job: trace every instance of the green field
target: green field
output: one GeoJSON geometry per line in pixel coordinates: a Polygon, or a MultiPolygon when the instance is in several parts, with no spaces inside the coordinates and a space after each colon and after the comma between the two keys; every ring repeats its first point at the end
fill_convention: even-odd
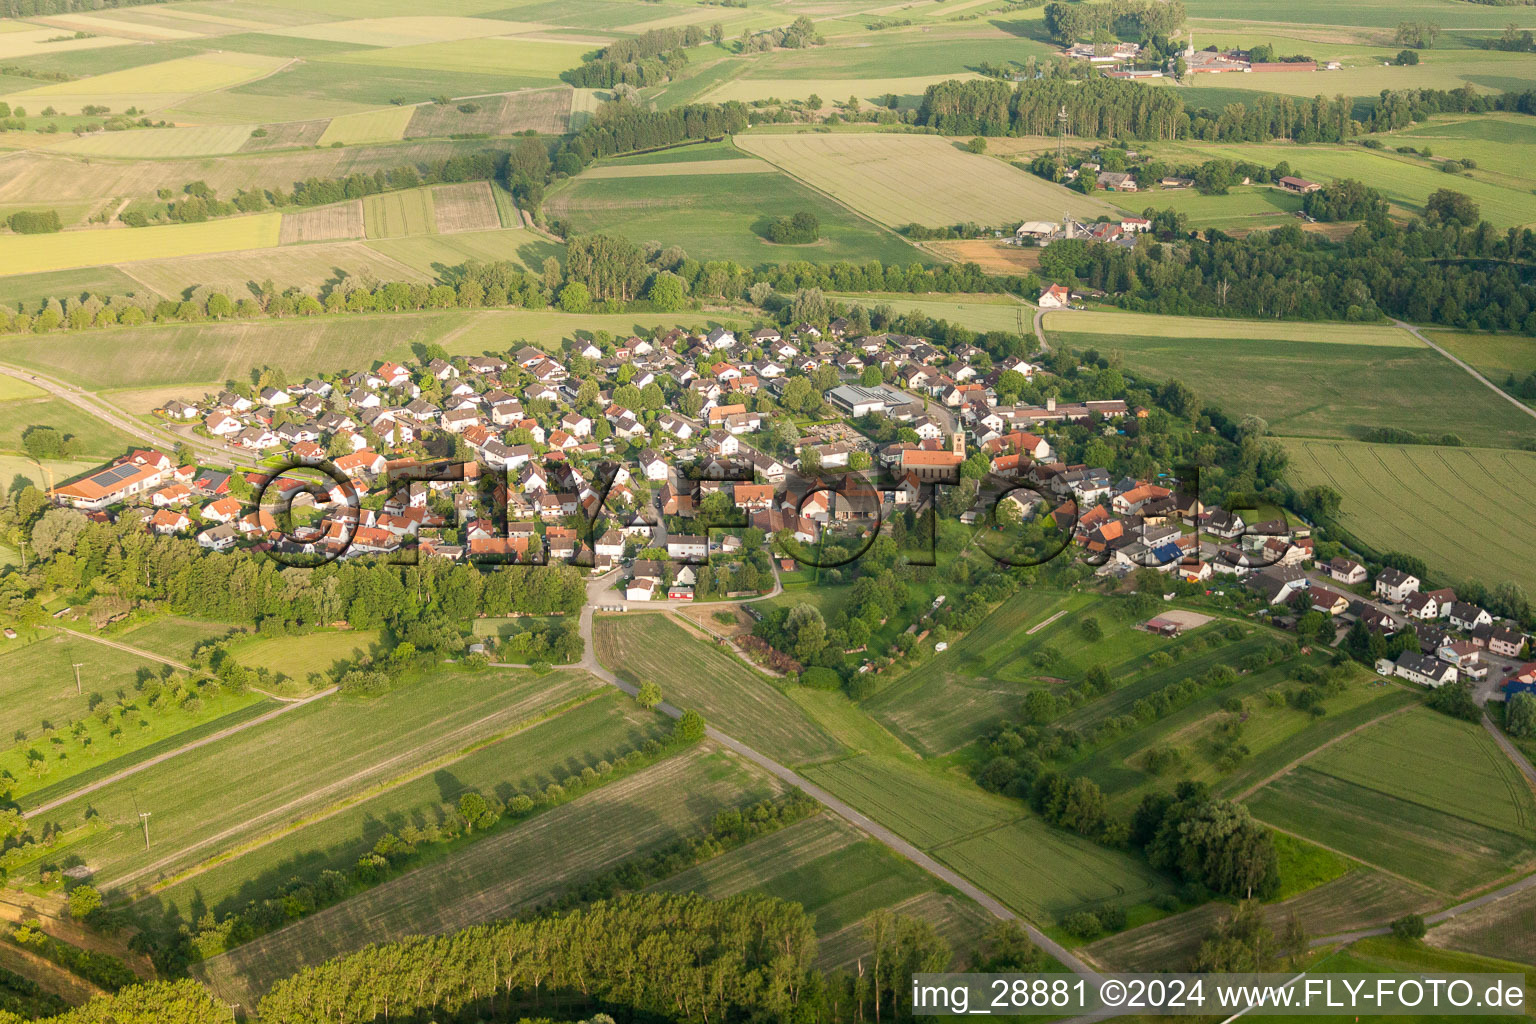
{"type": "Polygon", "coordinates": [[[332,119],[318,140],[317,145],[326,146],[339,144],[346,145],[400,140],[415,108],[400,106],[362,113],[346,114],[332,119]]]}
{"type": "MultiPolygon", "coordinates": [[[[1531,421],[1504,401],[1489,401],[1485,386],[1431,349],[1413,347],[1403,333],[1387,328],[1366,328],[1375,335],[1329,324],[1281,325],[1282,329],[1310,332],[1309,339],[1288,340],[1274,332],[1250,335],[1247,322],[1234,321],[1223,336],[1174,337],[1185,321],[1169,322],[1158,334],[1134,333],[1134,319],[1118,331],[1116,314],[1052,314],[1045,321],[1054,344],[1122,355],[1126,368],[1157,382],[1179,378],[1209,402],[1262,417],[1275,434],[1351,439],[1379,426],[1455,433],[1471,445],[1514,447],[1531,435],[1531,421]],[[1423,410],[1431,404],[1437,411],[1432,424],[1426,423],[1423,410]]],[[[1204,321],[1205,331],[1223,330],[1223,320],[1204,321]]]]}
{"type": "Polygon", "coordinates": [[[1265,186],[1239,186],[1231,189],[1228,195],[1204,195],[1193,189],[1159,190],[1139,196],[1147,205],[1160,210],[1169,209],[1186,214],[1192,229],[1214,228],[1229,232],[1279,225],[1293,221],[1291,215],[1302,208],[1302,198],[1279,189],[1265,186]]]}
{"type": "Polygon", "coordinates": [[[1085,196],[1039,178],[1002,161],[966,153],[956,141],[933,136],[858,134],[749,134],[736,137],[740,147],[783,168],[789,174],[871,218],[892,227],[915,223],[932,226],[947,226],[967,221],[990,225],[1010,225],[1022,219],[1058,219],[1064,211],[1088,219],[1116,212],[1115,201],[1085,196]],[[932,189],[935,182],[946,183],[940,192],[932,189]]]}
{"type": "Polygon", "coordinates": [[[885,304],[901,314],[915,313],[961,325],[977,331],[998,330],[1021,334],[1027,338],[1033,337],[1031,324],[1034,308],[1008,296],[984,294],[957,296],[914,297],[910,295],[883,292],[841,294],[829,296],[835,300],[864,306],[867,310],[885,304]]]}
{"type": "MultiPolygon", "coordinates": [[[[1486,333],[1475,333],[1433,329],[1425,332],[1426,337],[1476,369],[1497,386],[1511,393],[1518,394],[1509,385],[1509,377],[1513,376],[1517,385],[1528,376],[1536,372],[1536,340],[1519,335],[1486,333]]],[[[1532,400],[1526,399],[1527,404],[1532,404],[1532,400]]]]}
{"type": "Polygon", "coordinates": [[[436,226],[431,189],[417,189],[392,192],[364,197],[363,212],[367,238],[373,239],[432,233],[436,231],[436,226]]]}
{"type": "Polygon", "coordinates": [[[77,269],[0,277],[0,302],[13,309],[19,306],[31,309],[36,308],[49,298],[77,298],[84,294],[107,295],[125,295],[140,292],[143,287],[115,267],[89,267],[77,269]]]}
{"type": "Polygon", "coordinates": [[[545,677],[502,671],[472,674],[445,667],[428,679],[366,701],[332,696],[297,708],[225,740],[149,768],[129,779],[49,812],[39,823],[60,822],[67,837],[49,856],[79,856],[94,867],[100,885],[139,891],[253,840],[387,786],[412,778],[457,758],[463,751],[537,718],[594,688],[595,681],[580,672],[559,672],[545,677]],[[154,813],[153,850],[144,850],[138,811],[154,813]],[[279,765],[283,769],[252,772],[252,766],[279,765]]]}
{"type": "Polygon", "coordinates": [[[1536,850],[1530,838],[1536,803],[1518,771],[1479,726],[1443,718],[1428,710],[1414,710],[1382,721],[1327,748],[1302,766],[1260,790],[1248,803],[1257,816],[1277,826],[1450,895],[1473,889],[1536,862],[1536,850]]]}
{"type": "Polygon", "coordinates": [[[1536,128],[1513,115],[1488,114],[1474,117],[1435,118],[1424,124],[1395,133],[1402,141],[1416,146],[1429,145],[1437,158],[1475,159],[1479,171],[1494,172],[1527,184],[1536,174],[1528,159],[1530,147],[1536,144],[1536,128]]]}
{"type": "MultiPolygon", "coordinates": [[[[1528,589],[1536,585],[1536,570],[1520,537],[1536,525],[1536,452],[1286,439],[1290,476],[1299,486],[1327,485],[1344,497],[1336,523],[1362,542],[1384,550],[1405,550],[1425,559],[1432,569],[1452,579],[1514,580],[1528,589]]],[[[1490,396],[1488,405],[1505,404],[1490,396]]]]}
{"type": "Polygon", "coordinates": [[[199,966],[198,975],[223,999],[250,1004],[250,995],[296,969],[365,945],[409,935],[449,931],[505,917],[560,892],[570,884],[686,835],[696,835],[719,810],[770,796],[779,790],[777,782],[731,755],[706,748],[685,753],[471,845],[440,862],[397,877],[369,891],[199,966]]]}
{"type": "Polygon", "coordinates": [[[173,659],[185,661],[191,658],[198,645],[204,641],[224,637],[238,631],[238,626],[166,614],[113,634],[111,639],[173,659]]]}
{"type": "Polygon", "coordinates": [[[722,650],[692,636],[686,630],[658,614],[637,614],[618,617],[599,617],[595,623],[594,644],[599,662],[632,682],[656,681],[661,684],[665,699],[679,707],[696,709],[724,731],[751,738],[751,744],[774,758],[794,765],[840,754],[840,745],[804,716],[771,678],[762,674],[722,650]]]}
{"type": "Polygon", "coordinates": [[[250,126],[230,125],[97,133],[83,136],[57,147],[59,151],[129,159],[149,159],[228,154],[238,151],[250,138],[250,126]]]}
{"type": "MultiPolygon", "coordinates": [[[[881,229],[758,160],[750,165],[758,169],[747,173],[690,173],[693,168],[715,166],[685,160],[671,175],[579,177],[550,197],[545,206],[549,216],[568,221],[575,232],[614,231],[637,242],[653,240],[682,246],[695,260],[730,259],[747,266],[805,260],[816,262],[880,260],[887,263],[933,262],[896,234],[881,229]],[[802,211],[814,212],[820,223],[820,240],[809,244],[776,245],[765,238],[769,221],[802,211]]],[[[631,171],[650,170],[662,165],[649,164],[625,168],[631,171]]]]}
{"type": "Polygon", "coordinates": [[[242,664],[254,669],[266,669],[274,674],[302,681],[312,672],[332,672],[336,666],[351,664],[366,655],[377,653],[379,646],[379,630],[358,630],[344,632],[324,631],[301,635],[245,640],[231,646],[230,651],[242,664]]]}
{"type": "Polygon", "coordinates": [[[16,453],[24,452],[23,437],[31,427],[51,427],[72,438],[76,457],[104,459],[122,454],[135,443],[134,439],[61,398],[48,397],[0,400],[0,449],[16,453]]]}

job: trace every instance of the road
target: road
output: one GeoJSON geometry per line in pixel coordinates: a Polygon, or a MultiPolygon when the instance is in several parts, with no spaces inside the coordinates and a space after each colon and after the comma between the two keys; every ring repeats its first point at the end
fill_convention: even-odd
{"type": "MultiPolygon", "coordinates": [[[[781,780],[799,789],[876,840],[970,898],[996,917],[1021,924],[1036,945],[1078,975],[1094,980],[1100,976],[1088,964],[976,885],[827,791],[815,785],[788,768],[714,727],[706,725],[706,736],[724,747],[751,761],[781,780]]],[[[599,663],[596,653],[593,623],[596,610],[604,601],[601,595],[614,583],[614,573],[589,581],[586,600],[580,616],[580,632],[585,646],[581,667],[601,680],[632,696],[637,693],[638,687],[619,678],[599,663]]],[[[658,708],[673,718],[680,718],[683,710],[664,702],[658,708]]]]}
{"type": "Polygon", "coordinates": [[[158,448],[173,448],[178,444],[186,444],[195,451],[201,464],[229,468],[236,466],[235,458],[223,448],[193,434],[180,435],[166,428],[149,426],[123,413],[96,395],[45,375],[0,363],[0,374],[20,380],[60,398],[128,435],[158,448]]]}
{"type": "Polygon", "coordinates": [[[1033,319],[1034,331],[1042,354],[1049,353],[1050,349],[1043,325],[1044,309],[1036,307],[1033,319]]]}
{"type": "Polygon", "coordinates": [[[1460,367],[1477,380],[1521,411],[1531,417],[1536,419],[1536,410],[1503,390],[1471,366],[1426,337],[1419,328],[1401,320],[1394,320],[1394,325],[1409,332],[1426,345],[1460,367]]]}
{"type": "Polygon", "coordinates": [[[1510,741],[1485,713],[1481,720],[1484,727],[1524,776],[1529,784],[1536,790],[1536,769],[1520,749],[1510,741]]]}
{"type": "Polygon", "coordinates": [[[93,642],[171,667],[181,671],[192,672],[190,666],[143,649],[95,635],[80,632],[61,626],[54,626],[61,632],[77,638],[93,642]]]}

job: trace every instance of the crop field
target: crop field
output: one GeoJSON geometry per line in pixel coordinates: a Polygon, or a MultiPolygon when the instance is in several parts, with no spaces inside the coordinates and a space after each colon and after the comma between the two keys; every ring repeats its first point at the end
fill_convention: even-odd
{"type": "Polygon", "coordinates": [[[1193,189],[1161,190],[1146,194],[1145,203],[1160,210],[1169,209],[1186,214],[1192,228],[1216,228],[1227,232],[1294,223],[1292,215],[1302,207],[1302,198],[1278,188],[1264,186],[1237,186],[1226,195],[1206,196],[1193,189]]]}
{"type": "Polygon", "coordinates": [[[186,753],[47,813],[42,819],[73,829],[91,808],[100,815],[56,849],[59,856],[77,855],[94,867],[101,884],[141,891],[242,845],[456,760],[466,749],[518,728],[595,689],[596,681],[583,673],[562,671],[543,677],[504,671],[469,674],[449,668],[427,679],[367,701],[331,696],[293,710],[222,741],[186,753]],[[136,808],[152,808],[157,839],[152,851],[145,851],[136,808]],[[252,774],[251,765],[284,767],[252,774]]]}
{"type": "Polygon", "coordinates": [[[250,134],[239,150],[243,153],[263,152],[280,149],[315,146],[329,125],[329,119],[318,119],[275,124],[260,125],[266,134],[262,136],[250,134]]]}
{"type": "MultiPolygon", "coordinates": [[[[1243,321],[1226,328],[1226,337],[1171,337],[1165,334],[1102,333],[1108,324],[1090,319],[1092,314],[1076,313],[1045,318],[1053,342],[1072,348],[1121,353],[1127,368],[1154,381],[1179,379],[1210,400],[1262,417],[1276,435],[1356,439],[1378,426],[1424,431],[1423,408],[1430,401],[1440,410],[1433,425],[1435,431],[1455,433],[1469,444],[1514,447],[1530,435],[1530,419],[1503,401],[1489,401],[1486,387],[1429,348],[1414,348],[1400,340],[1401,332],[1374,337],[1357,335],[1338,325],[1294,325],[1312,333],[1309,340],[1285,340],[1248,333],[1243,321]]],[[[1224,321],[1206,321],[1205,331],[1222,330],[1224,321]]]]}
{"type": "Polygon", "coordinates": [[[999,330],[1020,333],[1027,338],[1033,335],[1031,324],[1034,308],[1009,296],[996,294],[914,296],[910,294],[882,293],[852,293],[833,296],[842,301],[864,305],[867,309],[879,305],[889,305],[899,313],[916,313],[968,327],[977,331],[999,330]]]}
{"type": "Polygon", "coordinates": [[[1528,183],[1515,187],[1486,179],[1476,170],[1469,176],[1444,174],[1435,163],[1386,151],[1370,150],[1358,146],[1274,144],[1230,146],[1217,143],[1175,143],[1154,147],[1159,156],[1184,162],[1196,162],[1214,157],[1249,160],[1270,166],[1288,160],[1296,174],[1319,181],[1349,177],[1368,182],[1398,208],[1418,215],[1427,197],[1437,189],[1452,188],[1468,195],[1480,205],[1482,218],[1501,228],[1536,222],[1536,199],[1528,183]]]}
{"type": "Polygon", "coordinates": [[[28,105],[50,104],[66,112],[78,112],[83,105],[98,104],[118,109],[132,105],[145,110],[155,110],[196,94],[224,89],[271,73],[286,63],[280,58],[249,54],[211,52],[65,82],[53,83],[26,90],[7,97],[13,105],[18,102],[28,105]]]}
{"type": "Polygon", "coordinates": [[[378,630],[357,630],[340,632],[326,631],[294,636],[273,637],[244,641],[232,648],[231,653],[243,664],[251,668],[264,668],[278,675],[302,681],[311,672],[332,670],[332,666],[352,662],[377,650],[379,643],[378,630]]]}
{"type": "Polygon", "coordinates": [[[774,795],[780,788],[775,780],[729,754],[705,747],[667,760],[647,770],[615,782],[524,823],[475,842],[449,858],[395,878],[375,888],[199,966],[198,973],[222,999],[250,1003],[251,996],[293,970],[374,942],[459,929],[505,917],[562,891],[566,886],[683,836],[698,834],[718,810],[774,795]]]}
{"type": "MultiPolygon", "coordinates": [[[[620,234],[637,242],[654,240],[682,246],[695,260],[730,259],[749,266],[798,260],[817,262],[880,260],[887,263],[933,262],[900,236],[873,225],[759,160],[760,174],[712,174],[719,162],[678,164],[668,176],[576,178],[545,201],[549,215],[569,221],[577,233],[600,230],[620,234]],[[771,219],[811,211],[820,223],[820,239],[812,243],[779,245],[765,237],[771,219]],[[696,166],[705,173],[691,173],[696,166]]],[[[648,172],[655,164],[623,169],[648,172]]]]}
{"type": "Polygon", "coordinates": [[[362,199],[315,208],[297,213],[284,213],[280,235],[280,244],[287,244],[363,238],[364,234],[364,220],[362,199]]]}
{"type": "Polygon", "coordinates": [[[271,279],[280,289],[292,286],[316,288],[351,277],[387,281],[414,281],[430,279],[430,274],[398,262],[359,241],[309,244],[121,264],[121,269],[132,276],[133,286],[125,291],[142,293],[146,287],[160,294],[179,297],[200,284],[222,291],[236,299],[257,295],[262,282],[271,279]]]}
{"type": "Polygon", "coordinates": [[[239,909],[249,899],[266,897],[294,875],[312,876],[324,869],[347,870],[388,831],[410,823],[441,822],[445,805],[454,804],[463,793],[472,791],[505,802],[520,793],[532,794],[605,759],[613,761],[670,729],[670,721],[657,712],[648,712],[614,689],[605,687],[583,703],[472,752],[424,776],[385,791],[220,862],[139,902],[136,913],[154,917],[169,907],[186,916],[202,905],[221,913],[239,909]]]}
{"type": "Polygon", "coordinates": [[[135,159],[149,159],[228,154],[240,150],[250,138],[249,126],[233,125],[159,129],[144,129],[116,132],[102,132],[85,135],[54,147],[62,152],[135,159]]]}
{"type": "Polygon", "coordinates": [[[272,212],[199,223],[144,227],[70,231],[43,235],[0,235],[0,275],[102,265],[141,260],[270,247],[278,244],[282,214],[272,212]]]}
{"type": "Polygon", "coordinates": [[[428,234],[436,231],[431,189],[414,189],[369,196],[362,199],[364,220],[368,239],[388,238],[417,234],[428,234]]]}
{"type": "Polygon", "coordinates": [[[531,130],[544,134],[559,134],[566,131],[572,113],[573,89],[561,87],[552,89],[520,91],[499,96],[483,97],[470,101],[480,109],[471,111],[460,110],[460,104],[443,104],[429,103],[416,106],[404,134],[404,138],[435,137],[476,134],[505,135],[531,130]]]}
{"type": "Polygon", "coordinates": [[[594,648],[600,663],[633,682],[656,681],[662,685],[665,699],[680,707],[697,709],[708,721],[753,737],[753,743],[772,757],[795,764],[836,755],[841,750],[834,740],[802,714],[773,681],[721,650],[691,636],[684,629],[658,614],[640,614],[618,617],[599,617],[595,622],[594,648]]]}
{"type": "Polygon", "coordinates": [[[430,191],[437,231],[444,234],[472,231],[499,230],[502,226],[490,182],[475,182],[464,184],[440,186],[430,191]]]}
{"type": "Polygon", "coordinates": [[[441,16],[416,15],[386,16],[339,20],[322,20],[276,30],[275,34],[375,47],[408,47],[427,42],[439,42],[533,31],[545,26],[523,21],[458,16],[445,11],[441,16]]]}
{"type": "Polygon", "coordinates": [[[23,438],[29,428],[47,426],[73,437],[76,456],[105,458],[122,454],[134,443],[132,438],[63,399],[50,397],[46,398],[12,400],[0,402],[0,449],[18,453],[24,452],[23,438]]]}
{"type": "Polygon", "coordinates": [[[226,636],[239,631],[239,628],[228,624],[166,614],[111,635],[111,639],[131,645],[172,659],[184,661],[189,660],[201,642],[226,636]]]}
{"type": "Polygon", "coordinates": [[[1510,579],[1528,588],[1536,586],[1536,570],[1518,538],[1536,524],[1536,453],[1486,449],[1407,446],[1287,439],[1284,443],[1290,456],[1289,475],[1301,487],[1320,484],[1332,487],[1344,498],[1336,522],[1363,542],[1385,549],[1412,550],[1434,569],[1456,579],[1510,579]]]}
{"type": "Polygon", "coordinates": [[[318,140],[316,145],[325,146],[338,144],[347,145],[392,141],[400,139],[413,114],[413,107],[398,106],[374,111],[341,115],[332,119],[318,140]]]}
{"type": "Polygon", "coordinates": [[[511,87],[548,85],[558,81],[559,72],[580,64],[583,54],[593,49],[592,45],[513,37],[493,37],[426,43],[334,55],[323,60],[344,65],[468,73],[494,77],[511,87]]]}
{"type": "Polygon", "coordinates": [[[960,71],[950,74],[906,76],[833,77],[825,73],[836,69],[824,68],[822,77],[735,77],[725,80],[698,98],[702,102],[721,103],[732,101],[750,102],[754,99],[805,100],[814,95],[842,100],[855,95],[864,103],[883,102],[891,94],[897,95],[899,106],[906,108],[915,107],[929,85],[955,78],[964,79],[976,77],[973,73],[960,71]]]}
{"type": "Polygon", "coordinates": [[[1036,177],[1003,162],[963,151],[956,141],[932,136],[862,135],[845,134],[789,135],[748,134],[737,137],[738,146],[783,168],[787,173],[875,220],[893,227],[911,223],[942,227],[965,221],[1001,225],[1032,218],[1058,219],[1064,210],[1075,216],[1091,218],[1116,212],[1112,202],[1082,195],[1036,177]],[[936,180],[948,183],[938,194],[931,186],[936,180]]]}
{"type": "Polygon", "coordinates": [[[89,267],[70,270],[0,277],[0,302],[13,309],[18,307],[35,308],[48,298],[76,298],[86,294],[107,295],[128,294],[139,290],[140,286],[131,278],[114,267],[89,267]]]}
{"type": "Polygon", "coordinates": [[[59,29],[33,25],[18,22],[13,25],[15,30],[0,33],[0,59],[9,60],[86,49],[124,45],[132,41],[126,38],[103,35],[96,35],[83,39],[59,39],[61,33],[59,29]],[[47,42],[51,39],[59,40],[54,42],[47,42]]]}
{"type": "Polygon", "coordinates": [[[928,849],[971,835],[994,829],[1023,816],[1023,805],[985,792],[959,776],[944,774],[941,769],[902,762],[892,758],[866,754],[808,768],[802,774],[877,819],[919,847],[928,849]]]}
{"type": "Polygon", "coordinates": [[[939,240],[925,242],[923,247],[954,263],[975,263],[986,273],[996,275],[1025,275],[1038,270],[1041,251],[1038,247],[1027,247],[1010,245],[995,240],[973,239],[969,240],[939,240]]]}
{"type": "Polygon", "coordinates": [[[1435,926],[1424,941],[1436,947],[1507,959],[1529,964],[1536,963],[1536,889],[1529,888],[1435,926]]]}
{"type": "Polygon", "coordinates": [[[1476,369],[1496,385],[1519,396],[1509,385],[1509,378],[1513,376],[1517,385],[1527,377],[1536,372],[1536,341],[1520,335],[1510,334],[1474,333],[1445,330],[1428,330],[1426,337],[1476,369]]]}
{"type": "Polygon", "coordinates": [[[529,271],[540,272],[544,259],[552,255],[558,257],[564,252],[559,246],[523,229],[511,227],[489,231],[468,232],[452,235],[419,235],[401,238],[370,241],[367,248],[425,277],[434,277],[446,270],[472,260],[485,262],[508,261],[519,264],[529,271]]]}

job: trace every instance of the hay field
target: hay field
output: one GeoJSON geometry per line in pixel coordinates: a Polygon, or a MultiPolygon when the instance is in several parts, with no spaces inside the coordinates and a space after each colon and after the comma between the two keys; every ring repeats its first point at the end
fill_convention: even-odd
{"type": "Polygon", "coordinates": [[[400,139],[413,114],[413,107],[400,106],[362,113],[345,114],[332,119],[316,142],[320,147],[337,144],[354,145],[366,143],[396,141],[400,139]]]}
{"type": "Polygon", "coordinates": [[[967,221],[1000,225],[1024,219],[1056,219],[1064,211],[1087,218],[1116,213],[1110,202],[1076,193],[1038,178],[1001,161],[964,152],[954,140],[931,136],[868,135],[742,134],[736,140],[738,146],[781,167],[789,174],[873,219],[893,227],[911,223],[942,227],[967,221]],[[942,190],[933,189],[936,182],[946,183],[942,190]]]}
{"type": "Polygon", "coordinates": [[[70,231],[46,235],[0,236],[0,275],[14,274],[218,252],[271,247],[278,245],[282,215],[273,212],[200,223],[157,226],[137,229],[125,228],[70,231]]]}
{"type": "Polygon", "coordinates": [[[362,200],[355,200],[295,213],[283,213],[280,244],[337,240],[362,238],[364,234],[364,221],[362,200]]]}
{"type": "Polygon", "coordinates": [[[340,54],[325,58],[326,62],[346,65],[485,74],[527,83],[557,82],[560,72],[580,63],[584,54],[593,49],[592,45],[536,40],[511,36],[435,42],[340,54]]]}
{"type": "Polygon", "coordinates": [[[163,295],[180,297],[190,286],[208,285],[237,299],[256,294],[260,284],[269,279],[282,288],[293,286],[312,289],[350,277],[408,281],[427,280],[429,276],[379,253],[361,242],[318,242],[309,244],[121,264],[121,271],[130,274],[137,285],[130,290],[141,291],[147,287],[163,295]]]}
{"type": "Polygon", "coordinates": [[[270,124],[259,126],[268,133],[263,136],[248,135],[239,152],[262,152],[281,149],[316,146],[329,124],[329,118],[275,124],[270,124]]]}
{"type": "Polygon", "coordinates": [[[530,130],[543,134],[560,134],[566,131],[572,111],[572,100],[577,90],[562,87],[554,89],[528,90],[491,97],[481,97],[471,101],[481,107],[478,111],[464,112],[454,103],[443,104],[431,103],[416,106],[404,134],[405,138],[434,137],[475,134],[504,135],[530,130]]]}
{"type": "Polygon", "coordinates": [[[490,182],[481,181],[461,184],[441,186],[432,189],[431,198],[437,232],[444,234],[472,231],[496,230],[501,228],[501,222],[490,182]]]}
{"type": "Polygon", "coordinates": [[[486,262],[509,261],[520,264],[527,270],[539,271],[545,258],[552,255],[559,257],[563,250],[558,246],[520,228],[507,228],[490,231],[466,232],[453,235],[418,235],[407,238],[382,239],[368,242],[369,248],[390,259],[410,268],[425,277],[434,277],[443,270],[473,260],[486,262]]]}
{"type": "Polygon", "coordinates": [[[361,946],[411,935],[451,931],[505,917],[559,893],[572,884],[678,838],[698,833],[718,811],[779,793],[780,783],[733,756],[706,745],[614,782],[523,823],[475,842],[437,863],[417,869],[201,965],[196,974],[222,998],[247,1003],[279,977],[361,946]]]}
{"type": "Polygon", "coordinates": [[[196,94],[224,89],[251,81],[276,71],[286,63],[284,59],[259,55],[226,52],[201,54],[65,82],[49,84],[11,95],[8,99],[14,106],[18,101],[28,106],[50,104],[67,112],[77,112],[86,104],[98,104],[120,109],[132,105],[145,110],[155,110],[196,94]]]}
{"type": "Polygon", "coordinates": [[[1265,320],[1261,321],[1172,316],[1103,310],[1046,312],[1043,325],[1047,331],[1063,331],[1078,334],[1130,335],[1190,339],[1242,338],[1323,344],[1369,345],[1379,347],[1423,348],[1409,331],[1389,325],[1366,325],[1265,320]]]}
{"type": "Polygon", "coordinates": [[[549,27],[538,23],[517,22],[486,18],[456,16],[445,13],[441,16],[433,15],[390,16],[331,21],[266,30],[272,34],[386,48],[405,48],[427,42],[438,42],[536,31],[549,27]]]}
{"type": "Polygon", "coordinates": [[[743,157],[734,159],[705,160],[686,162],[686,166],[680,167],[677,162],[637,163],[618,163],[598,166],[583,172],[583,180],[648,177],[675,177],[680,174],[695,175],[727,175],[776,173],[776,168],[766,161],[754,158],[743,157]]]}
{"type": "Polygon", "coordinates": [[[1507,578],[1531,590],[1536,587],[1536,569],[1524,540],[1536,526],[1536,453],[1494,449],[1389,445],[1336,441],[1287,439],[1283,442],[1290,457],[1288,476],[1298,486],[1329,485],[1344,498],[1336,523],[1363,543],[1385,550],[1408,550],[1425,559],[1432,569],[1453,579],[1481,579],[1490,585],[1507,578]]]}
{"type": "Polygon", "coordinates": [[[115,132],[97,132],[70,140],[52,148],[61,152],[136,159],[166,158],[226,154],[238,151],[250,140],[250,127],[246,125],[229,125],[158,129],[143,129],[115,132]]]}
{"type": "Polygon", "coordinates": [[[98,35],[83,39],[67,39],[50,42],[45,41],[58,38],[62,33],[56,28],[37,27],[24,23],[15,23],[16,30],[0,33],[0,59],[7,60],[129,44],[134,40],[122,36],[98,35]]]}
{"type": "Polygon", "coordinates": [[[418,189],[386,193],[365,197],[362,201],[366,234],[369,239],[436,233],[435,215],[430,189],[418,189]]]}

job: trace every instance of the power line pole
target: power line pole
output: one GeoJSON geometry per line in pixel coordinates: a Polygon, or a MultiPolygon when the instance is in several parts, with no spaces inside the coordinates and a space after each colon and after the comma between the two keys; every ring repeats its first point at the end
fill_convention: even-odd
{"type": "Polygon", "coordinates": [[[82,695],[82,688],[80,674],[80,670],[84,663],[71,663],[74,670],[75,679],[77,686],[77,696],[82,695]]]}
{"type": "Polygon", "coordinates": [[[143,827],[146,851],[150,849],[149,824],[149,819],[152,812],[140,812],[139,815],[143,827]]]}

